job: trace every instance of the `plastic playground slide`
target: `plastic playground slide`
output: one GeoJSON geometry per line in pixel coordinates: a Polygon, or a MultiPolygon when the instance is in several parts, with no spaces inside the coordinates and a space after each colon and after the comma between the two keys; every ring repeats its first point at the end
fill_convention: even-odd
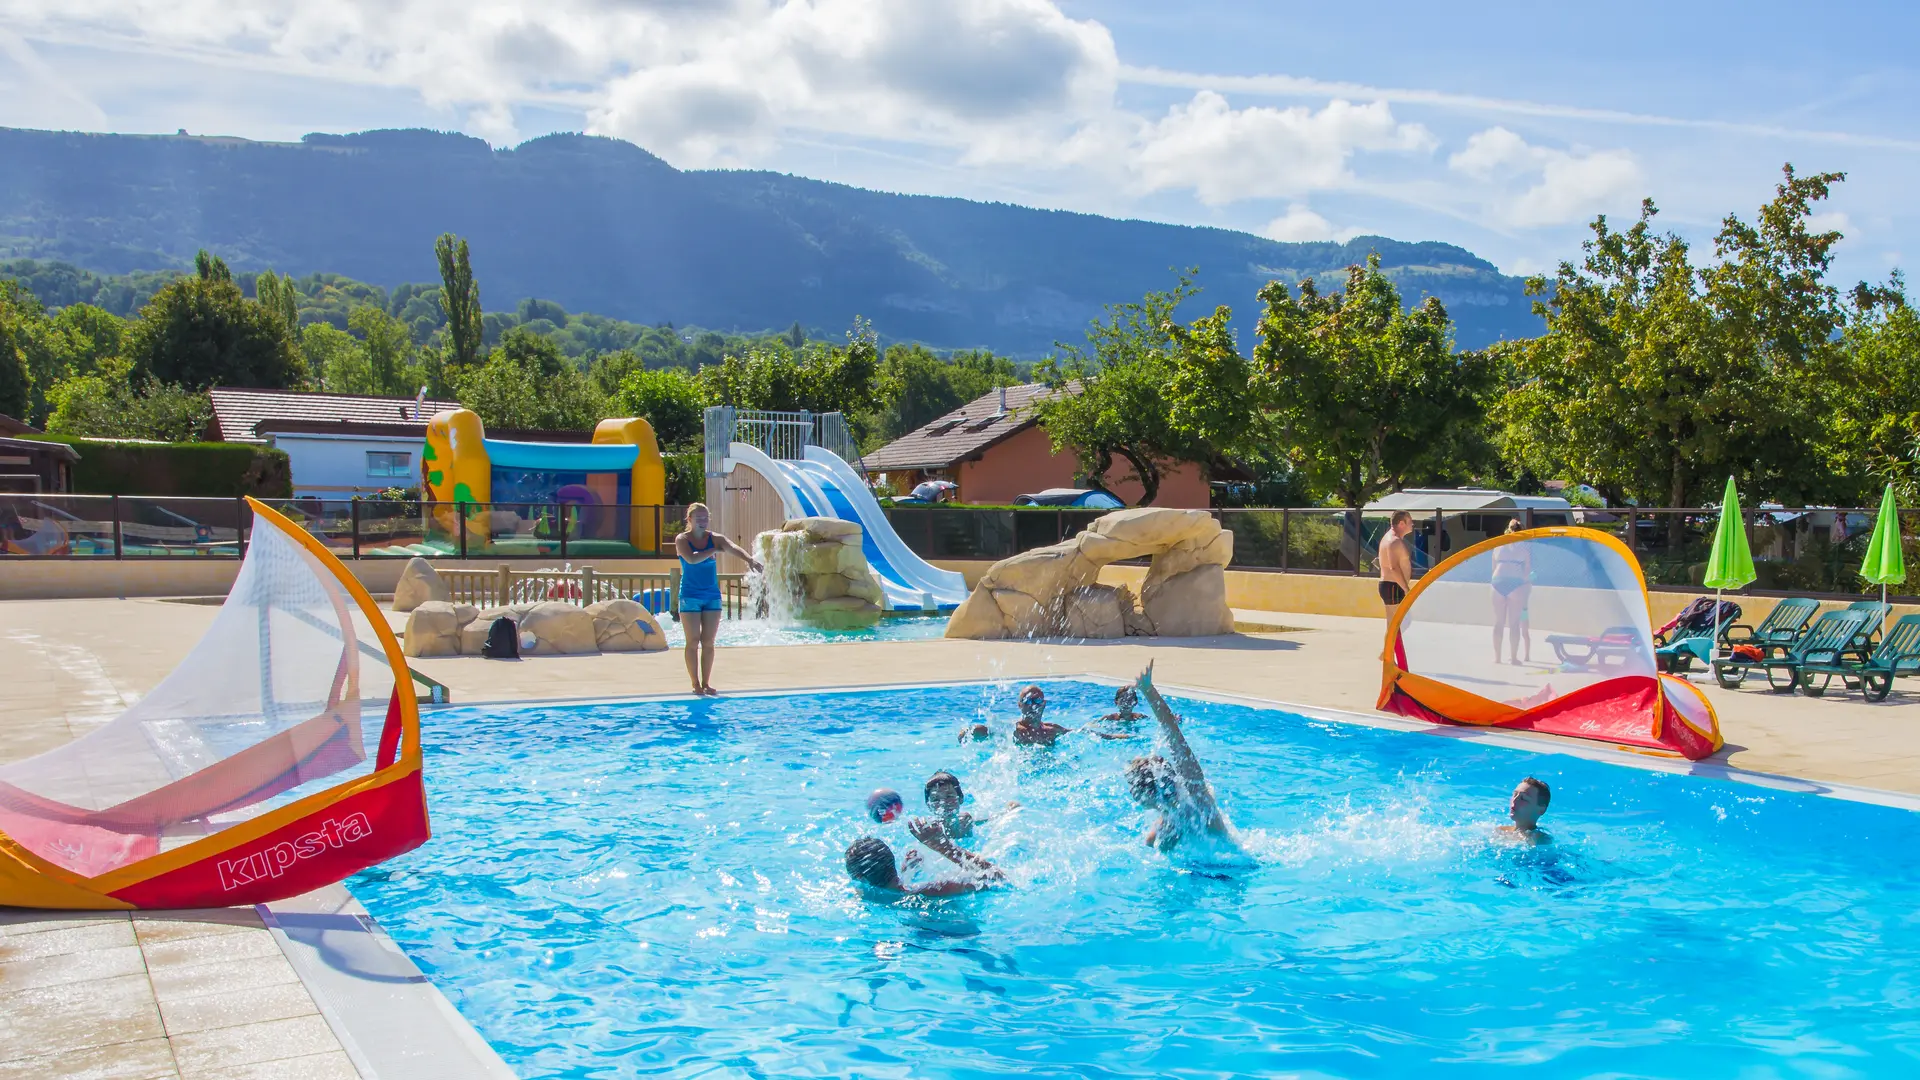
{"type": "Polygon", "coordinates": [[[823,516],[861,524],[863,553],[885,592],[889,611],[951,610],[965,599],[968,592],[961,574],[937,569],[912,552],[900,539],[858,473],[844,460],[821,446],[805,446],[803,461],[775,460],[747,443],[731,442],[728,456],[775,482],[789,517],[823,516]]]}

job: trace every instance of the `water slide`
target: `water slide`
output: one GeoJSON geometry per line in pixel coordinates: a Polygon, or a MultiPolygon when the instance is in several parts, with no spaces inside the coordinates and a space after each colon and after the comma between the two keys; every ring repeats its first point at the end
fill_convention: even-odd
{"type": "Polygon", "coordinates": [[[804,447],[805,460],[776,460],[749,444],[734,442],[729,445],[729,458],[754,469],[776,485],[788,517],[817,516],[847,520],[861,525],[863,553],[885,592],[889,611],[952,610],[969,594],[961,574],[936,568],[912,552],[897,535],[860,475],[843,459],[817,444],[804,447]]]}

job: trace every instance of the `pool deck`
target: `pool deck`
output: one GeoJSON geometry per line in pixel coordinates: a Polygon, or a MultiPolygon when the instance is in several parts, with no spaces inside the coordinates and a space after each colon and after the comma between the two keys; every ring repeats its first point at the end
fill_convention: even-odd
{"type": "MultiPolygon", "coordinates": [[[[252,908],[150,915],[0,912],[0,1080],[53,1077],[206,1080],[349,1078],[363,1075],[272,934],[252,908]]],[[[749,691],[1094,675],[1128,679],[1153,660],[1160,683],[1322,709],[1371,714],[1380,679],[1381,620],[1251,611],[1237,613],[1244,624],[1277,624],[1298,629],[1211,639],[1099,642],[921,642],[851,643],[722,649],[713,681],[726,690],[749,691]]],[[[59,746],[111,717],[158,682],[188,651],[217,612],[216,606],[135,600],[0,601],[0,763],[59,746]]],[[[1753,690],[1725,691],[1698,677],[1718,713],[1728,747],[1717,760],[1736,769],[1920,795],[1920,682],[1898,684],[1890,701],[1873,706],[1850,694],[1818,699],[1753,690]]],[[[672,652],[499,661],[464,658],[416,660],[416,668],[451,687],[456,705],[509,701],[595,699],[685,692],[687,681],[680,653],[672,652]]]]}

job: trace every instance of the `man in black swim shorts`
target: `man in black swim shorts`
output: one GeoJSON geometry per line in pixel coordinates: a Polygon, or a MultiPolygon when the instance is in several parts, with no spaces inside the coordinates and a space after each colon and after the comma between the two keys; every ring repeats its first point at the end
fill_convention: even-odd
{"type": "Polygon", "coordinates": [[[1379,594],[1390,619],[1399,604],[1404,600],[1411,583],[1412,559],[1405,537],[1413,530],[1412,514],[1404,509],[1393,512],[1389,528],[1380,541],[1377,560],[1381,579],[1378,586],[1379,594]]]}

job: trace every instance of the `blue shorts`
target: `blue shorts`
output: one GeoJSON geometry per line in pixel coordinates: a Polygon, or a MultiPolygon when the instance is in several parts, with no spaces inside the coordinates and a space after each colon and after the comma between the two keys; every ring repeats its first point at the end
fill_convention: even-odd
{"type": "Polygon", "coordinates": [[[682,596],[680,600],[680,611],[685,612],[701,612],[705,611],[718,612],[722,611],[722,598],[718,597],[705,598],[689,597],[682,596]]]}

